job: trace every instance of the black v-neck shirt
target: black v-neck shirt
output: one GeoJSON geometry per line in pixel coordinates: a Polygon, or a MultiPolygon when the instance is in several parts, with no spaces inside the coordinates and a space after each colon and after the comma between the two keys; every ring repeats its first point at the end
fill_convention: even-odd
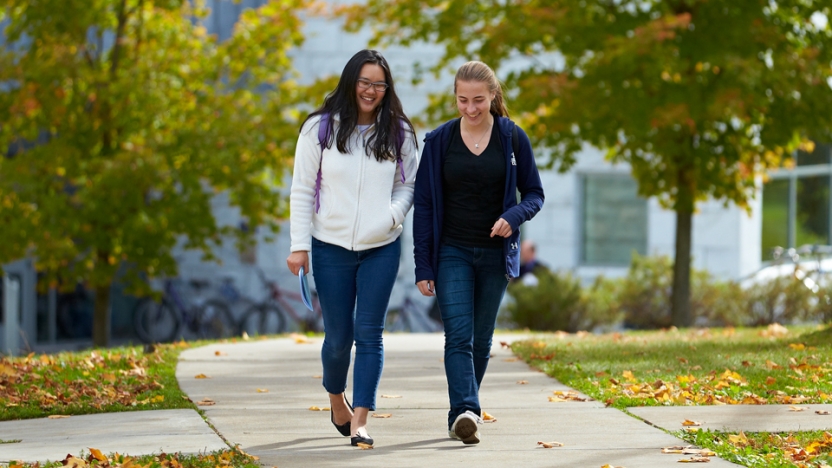
{"type": "Polygon", "coordinates": [[[498,236],[490,237],[491,229],[503,213],[503,195],[505,191],[506,175],[506,162],[498,132],[492,127],[488,147],[478,156],[472,153],[462,140],[460,120],[458,119],[451,133],[451,139],[443,164],[444,215],[443,226],[443,238],[453,243],[476,247],[501,247],[504,239],[498,236]]]}

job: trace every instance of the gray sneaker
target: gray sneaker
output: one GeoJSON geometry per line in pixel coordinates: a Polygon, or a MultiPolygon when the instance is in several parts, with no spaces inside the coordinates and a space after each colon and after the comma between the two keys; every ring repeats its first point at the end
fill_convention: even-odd
{"type": "Polygon", "coordinates": [[[476,444],[480,442],[480,435],[478,431],[478,425],[481,421],[480,417],[471,411],[470,410],[457,416],[449,432],[449,436],[454,439],[460,440],[465,444],[476,444]]]}

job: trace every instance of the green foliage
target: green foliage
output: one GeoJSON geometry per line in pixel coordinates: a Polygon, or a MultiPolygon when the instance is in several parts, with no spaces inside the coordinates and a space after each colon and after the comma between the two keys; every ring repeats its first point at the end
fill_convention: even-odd
{"type": "MultiPolygon", "coordinates": [[[[674,209],[681,222],[676,233],[677,280],[673,285],[674,324],[691,325],[687,310],[690,263],[691,217],[697,202],[711,198],[748,209],[758,178],[800,147],[809,149],[808,139],[827,140],[832,126],[832,88],[832,9],[827,2],[799,0],[768,2],[757,0],[659,0],[650,2],[594,0],[531,0],[516,2],[471,2],[460,0],[369,0],[364,4],[343,9],[348,28],[355,29],[370,23],[375,29],[374,41],[384,44],[438,43],[445,48],[439,59],[427,67],[435,72],[446,71],[461,60],[479,59],[502,72],[514,116],[528,133],[533,143],[551,150],[538,160],[546,166],[567,170],[586,143],[607,151],[608,160],[629,163],[643,197],[656,197],[663,205],[674,209]],[[815,14],[828,21],[812,21],[815,14]]],[[[434,100],[428,113],[437,120],[452,114],[450,92],[434,100]]]]}
{"type": "Polygon", "coordinates": [[[523,280],[510,283],[507,292],[513,299],[507,306],[510,321],[516,326],[533,330],[576,332],[580,330],[591,330],[617,323],[621,319],[617,303],[618,297],[618,282],[598,277],[591,286],[586,288],[582,287],[580,279],[567,272],[553,272],[546,268],[537,268],[534,272],[538,284],[524,284],[523,280]]]}
{"type": "MultiPolygon", "coordinates": [[[[598,330],[614,326],[622,322],[625,327],[637,329],[655,329],[671,327],[670,305],[673,270],[672,260],[666,256],[644,256],[634,253],[627,275],[619,279],[597,278],[592,285],[582,286],[579,280],[569,273],[554,272],[544,269],[536,273],[539,285],[525,285],[521,282],[511,283],[507,289],[513,300],[507,307],[510,319],[514,325],[535,330],[561,331],[598,330]]],[[[744,287],[737,282],[716,280],[708,271],[694,270],[692,276],[691,307],[695,326],[756,326],[777,323],[785,324],[818,321],[826,323],[832,321],[832,288],[822,288],[816,293],[791,276],[778,278],[744,287]]]]}
{"type": "Polygon", "coordinates": [[[6,45],[0,51],[0,155],[10,150],[18,155],[0,160],[0,264],[32,254],[38,259],[36,267],[54,283],[69,287],[83,280],[95,291],[105,291],[123,264],[130,267],[122,280],[135,292],[142,292],[144,278],[177,274],[171,248],[185,240],[184,247],[201,249],[206,258],[213,258],[211,247],[229,236],[244,244],[260,225],[274,231],[287,205],[276,190],[290,161],[299,121],[291,109],[304,100],[304,90],[294,82],[289,53],[302,42],[298,15],[307,0],[274,0],[242,13],[231,38],[221,43],[201,25],[208,12],[204,0],[105,0],[94,2],[0,0],[0,13],[6,17],[6,45]],[[212,199],[223,192],[250,228],[246,234],[235,226],[219,226],[211,210],[212,199]]]}

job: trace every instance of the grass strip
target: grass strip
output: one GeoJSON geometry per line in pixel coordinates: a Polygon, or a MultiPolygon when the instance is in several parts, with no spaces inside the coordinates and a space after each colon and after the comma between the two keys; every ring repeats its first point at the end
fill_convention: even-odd
{"type": "MultiPolygon", "coordinates": [[[[615,333],[603,335],[554,333],[511,344],[512,351],[531,365],[588,396],[620,409],[631,407],[665,405],[754,404],[793,404],[832,403],[832,328],[825,326],[784,327],[773,325],[765,328],[664,330],[660,331],[615,333]]],[[[809,431],[779,434],[771,433],[736,433],[689,429],[672,433],[691,444],[711,450],[723,459],[753,468],[828,468],[832,467],[832,433],[825,431],[809,431]]],[[[580,397],[555,394],[549,401],[563,401],[580,397]]]]}

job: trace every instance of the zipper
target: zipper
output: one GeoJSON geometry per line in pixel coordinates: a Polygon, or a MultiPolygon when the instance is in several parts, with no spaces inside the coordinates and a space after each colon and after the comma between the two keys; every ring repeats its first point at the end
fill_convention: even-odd
{"type": "Polygon", "coordinates": [[[356,191],[357,197],[355,209],[355,216],[354,227],[351,242],[351,250],[355,251],[357,234],[359,226],[360,215],[360,211],[361,189],[365,171],[363,170],[365,157],[364,156],[359,156],[359,173],[357,179],[356,177],[357,183],[356,191]]]}

